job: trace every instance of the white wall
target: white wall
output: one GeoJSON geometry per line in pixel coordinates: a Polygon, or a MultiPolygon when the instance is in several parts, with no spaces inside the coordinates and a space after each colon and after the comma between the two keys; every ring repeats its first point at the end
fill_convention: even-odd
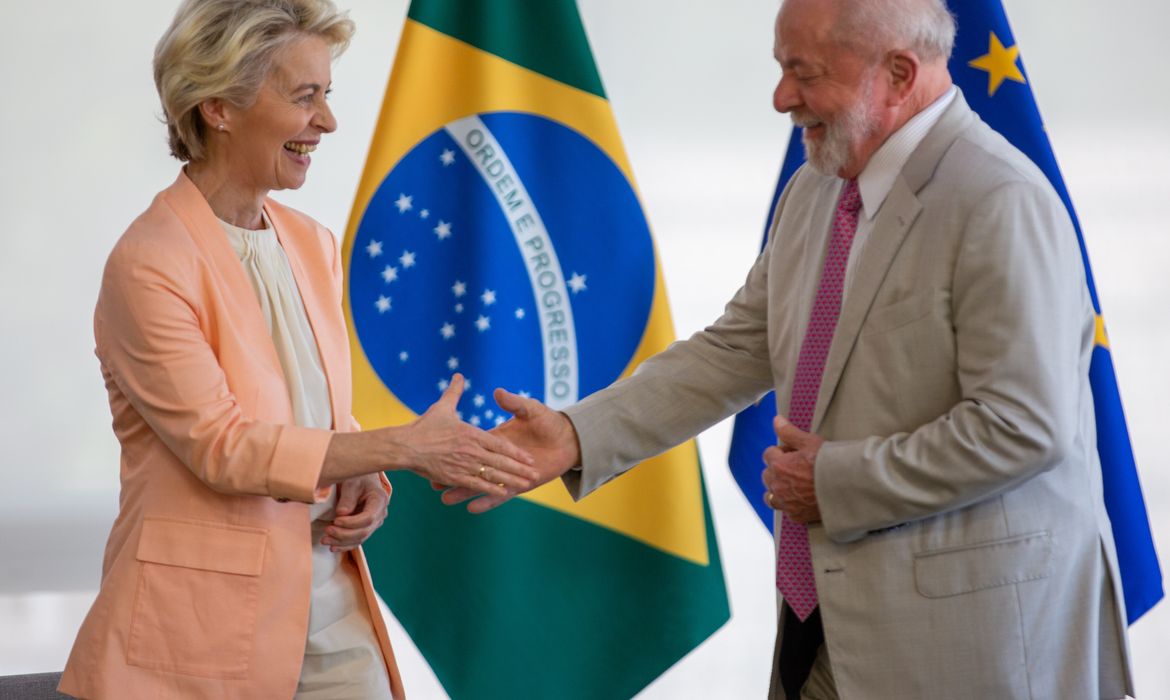
{"type": "MultiPolygon", "coordinates": [[[[103,260],[122,229],[175,174],[178,165],[167,156],[149,66],[153,44],[173,14],[175,0],[40,3],[4,1],[7,30],[0,48],[0,363],[0,462],[9,497],[0,517],[0,674],[60,668],[73,633],[98,583],[101,546],[116,509],[118,456],[92,346],[90,320],[103,260]]],[[[771,59],[771,22],[776,0],[726,2],[581,0],[582,12],[659,246],[680,336],[692,333],[717,315],[756,254],[763,220],[789,129],[786,119],[771,112],[769,95],[778,72],[771,59]]],[[[1163,43],[1170,5],[1159,0],[1069,0],[1059,3],[1007,0],[1007,9],[1062,169],[1086,231],[1162,560],[1170,564],[1170,461],[1162,444],[1170,378],[1170,327],[1164,321],[1170,294],[1170,238],[1165,235],[1170,94],[1163,43]]],[[[723,424],[700,439],[732,601],[733,620],[644,694],[648,697],[760,697],[766,684],[773,631],[769,539],[739,495],[724,469],[728,427],[723,424]]],[[[338,231],[343,231],[404,17],[406,0],[341,0],[359,26],[355,42],[335,68],[333,104],[342,128],[323,141],[305,189],[280,196],[338,231]]],[[[1163,660],[1170,641],[1170,605],[1164,604],[1131,629],[1142,698],[1170,698],[1170,672],[1163,660]]],[[[403,650],[404,673],[415,698],[441,693],[418,656],[403,650]]]]}

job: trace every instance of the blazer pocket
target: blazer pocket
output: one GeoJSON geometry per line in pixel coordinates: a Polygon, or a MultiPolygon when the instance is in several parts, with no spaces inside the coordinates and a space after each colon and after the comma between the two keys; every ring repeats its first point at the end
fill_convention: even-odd
{"type": "Polygon", "coordinates": [[[127,647],[127,660],[131,665],[182,674],[223,679],[247,678],[254,646],[260,575],[263,567],[268,532],[263,529],[189,520],[145,518],[136,554],[140,568],[127,647]]]}
{"type": "Polygon", "coordinates": [[[948,597],[1047,577],[1052,573],[1053,540],[1050,532],[1044,531],[984,543],[919,552],[914,555],[914,571],[916,587],[920,594],[929,598],[948,597]]]}
{"type": "Polygon", "coordinates": [[[946,291],[939,289],[927,289],[914,294],[909,297],[885,306],[870,311],[861,329],[861,335],[871,335],[891,331],[911,323],[929,315],[937,301],[945,297],[946,291]]]}

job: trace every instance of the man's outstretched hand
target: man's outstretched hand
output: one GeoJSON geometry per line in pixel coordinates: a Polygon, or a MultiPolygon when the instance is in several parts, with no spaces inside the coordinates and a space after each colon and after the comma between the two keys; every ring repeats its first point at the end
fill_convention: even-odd
{"type": "MultiPolygon", "coordinates": [[[[513,418],[492,430],[493,434],[503,437],[532,456],[535,468],[539,475],[530,488],[534,488],[561,476],[570,468],[580,463],[580,449],[576,432],[570,420],[562,413],[552,410],[537,400],[520,396],[501,389],[496,389],[493,396],[501,409],[512,414],[513,418]]],[[[522,491],[508,486],[506,495],[487,494],[468,488],[449,488],[443,484],[432,482],[435,489],[446,489],[441,500],[449,506],[473,499],[466,508],[473,513],[483,513],[505,502],[522,491]]]]}

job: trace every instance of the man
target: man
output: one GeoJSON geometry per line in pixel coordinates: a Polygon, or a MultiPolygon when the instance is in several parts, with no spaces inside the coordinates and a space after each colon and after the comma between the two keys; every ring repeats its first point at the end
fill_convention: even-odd
{"type": "MultiPolygon", "coordinates": [[[[1064,207],[1040,171],[971,112],[946,70],[956,27],[942,0],[787,0],[777,16],[775,54],[784,72],[774,94],[775,108],[803,127],[808,160],[779,200],[768,245],[717,323],[644,363],[634,375],[558,414],[532,400],[497,391],[498,403],[516,416],[500,432],[536,455],[547,480],[559,476],[579,499],[640,461],[688,438],[775,388],[784,417],[776,420],[779,445],[764,452],[767,501],[777,511],[777,586],[782,599],[771,695],[777,698],[1120,698],[1132,691],[1122,601],[1110,525],[1104,509],[1088,371],[1095,326],[1074,231],[1064,207]]],[[[480,513],[503,499],[486,495],[468,506],[480,513]]],[[[455,489],[443,497],[450,504],[474,495],[455,489]]]]}

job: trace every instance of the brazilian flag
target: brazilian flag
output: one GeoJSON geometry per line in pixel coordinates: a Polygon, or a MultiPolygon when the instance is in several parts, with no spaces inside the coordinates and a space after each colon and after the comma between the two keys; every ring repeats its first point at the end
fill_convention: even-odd
{"type": "MultiPolygon", "coordinates": [[[[353,350],[355,413],[365,428],[407,423],[437,400],[456,370],[469,380],[458,409],[463,420],[487,429],[508,419],[490,396],[496,385],[540,399],[554,408],[566,406],[626,375],[673,340],[672,323],[656,251],[576,6],[572,0],[413,0],[342,248],[347,281],[345,301],[353,350]]],[[[428,484],[409,474],[396,474],[389,521],[365,546],[376,587],[452,696],[483,698],[630,698],[729,619],[725,585],[695,444],[691,441],[641,466],[576,504],[557,480],[482,516],[443,506],[428,484]]]]}

